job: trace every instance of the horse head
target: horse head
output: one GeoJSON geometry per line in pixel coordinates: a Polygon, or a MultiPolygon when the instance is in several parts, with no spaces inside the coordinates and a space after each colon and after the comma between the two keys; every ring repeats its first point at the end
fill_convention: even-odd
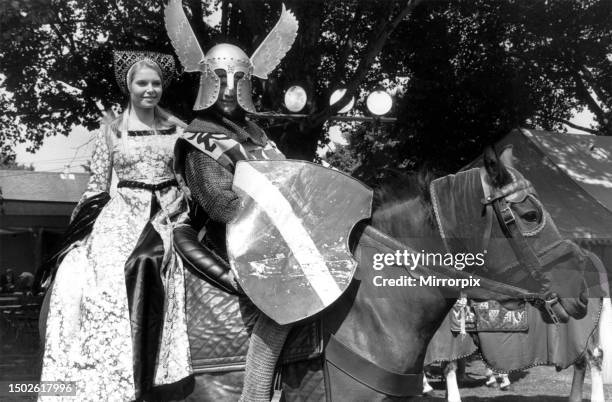
{"type": "Polygon", "coordinates": [[[586,285],[584,279],[584,271],[586,255],[572,242],[562,238],[551,216],[539,200],[536,192],[531,183],[512,167],[512,149],[508,148],[499,156],[492,147],[488,147],[484,154],[484,167],[479,170],[483,195],[482,204],[484,220],[489,227],[485,227],[485,233],[490,233],[490,238],[483,237],[483,246],[486,250],[486,275],[509,284],[538,293],[546,300],[546,310],[552,319],[567,322],[569,317],[582,318],[586,313],[586,285]]]}

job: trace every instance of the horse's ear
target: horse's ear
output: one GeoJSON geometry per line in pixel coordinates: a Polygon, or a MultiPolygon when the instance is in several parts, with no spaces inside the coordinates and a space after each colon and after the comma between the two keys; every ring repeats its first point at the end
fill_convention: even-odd
{"type": "Polygon", "coordinates": [[[507,145],[503,150],[500,156],[499,157],[500,161],[507,167],[514,168],[514,165],[515,159],[513,155],[513,146],[511,145],[507,145]]]}
{"type": "Polygon", "coordinates": [[[511,182],[511,178],[510,174],[505,166],[503,161],[499,158],[493,146],[487,146],[484,151],[483,157],[484,159],[484,166],[487,173],[490,179],[491,184],[496,187],[501,187],[511,182]]]}

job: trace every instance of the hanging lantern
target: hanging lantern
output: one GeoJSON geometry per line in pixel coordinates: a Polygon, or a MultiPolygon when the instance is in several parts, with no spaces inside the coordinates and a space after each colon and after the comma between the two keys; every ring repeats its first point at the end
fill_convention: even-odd
{"type": "Polygon", "coordinates": [[[296,113],[300,111],[305,107],[307,100],[307,95],[305,90],[301,87],[296,85],[289,88],[286,92],[284,98],[284,102],[287,109],[292,112],[296,113]]]}

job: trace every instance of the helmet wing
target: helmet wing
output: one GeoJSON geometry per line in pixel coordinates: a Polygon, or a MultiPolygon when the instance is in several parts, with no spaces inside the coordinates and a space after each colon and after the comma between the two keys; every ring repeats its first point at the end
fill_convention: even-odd
{"type": "Polygon", "coordinates": [[[283,3],[281,15],[277,23],[253,54],[251,60],[253,67],[253,75],[263,79],[267,79],[269,73],[275,69],[282,59],[290,49],[296,39],[299,24],[292,12],[286,9],[283,3]]]}
{"type": "Polygon", "coordinates": [[[182,7],[182,0],[169,0],[168,4],[165,8],[164,12],[165,18],[165,24],[168,35],[179,59],[186,72],[204,71],[204,65],[203,63],[205,55],[201,48],[193,30],[186,16],[182,7]]]}

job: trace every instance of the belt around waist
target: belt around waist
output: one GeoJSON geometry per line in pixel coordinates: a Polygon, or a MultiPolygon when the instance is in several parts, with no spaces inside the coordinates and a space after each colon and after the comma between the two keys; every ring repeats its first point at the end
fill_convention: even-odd
{"type": "Polygon", "coordinates": [[[151,191],[155,191],[174,186],[179,185],[175,179],[171,179],[160,183],[154,184],[145,183],[137,181],[126,180],[122,180],[118,182],[117,187],[119,188],[123,187],[143,189],[151,191]]]}

